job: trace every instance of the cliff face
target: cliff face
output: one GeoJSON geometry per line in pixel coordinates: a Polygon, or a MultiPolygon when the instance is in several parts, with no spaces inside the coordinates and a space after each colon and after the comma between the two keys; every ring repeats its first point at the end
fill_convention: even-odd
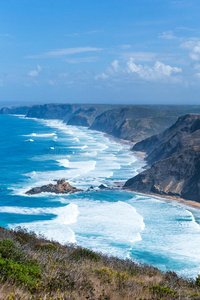
{"type": "Polygon", "coordinates": [[[90,128],[94,130],[102,131],[113,135],[117,137],[121,137],[119,135],[119,131],[120,127],[125,120],[128,119],[139,119],[144,118],[151,117],[156,114],[153,110],[137,106],[126,106],[111,110],[103,113],[96,118],[94,122],[90,128]]]}
{"type": "Polygon", "coordinates": [[[30,109],[32,107],[30,106],[21,106],[19,107],[14,107],[10,108],[4,107],[0,109],[0,114],[19,114],[26,115],[30,109]]]}
{"type": "Polygon", "coordinates": [[[39,118],[50,119],[59,119],[63,120],[67,119],[72,115],[76,108],[69,104],[46,104],[44,105],[35,105],[31,107],[27,114],[27,117],[39,118]]]}
{"type": "Polygon", "coordinates": [[[159,134],[146,139],[134,145],[132,150],[137,151],[143,151],[147,153],[147,157],[146,159],[148,163],[152,163],[159,160],[159,159],[163,159],[169,157],[174,154],[178,153],[180,151],[184,148],[187,148],[194,145],[199,145],[200,138],[198,130],[199,126],[200,114],[187,114],[187,115],[179,117],[176,123],[167,129],[163,132],[159,134]]]}
{"type": "Polygon", "coordinates": [[[60,119],[67,123],[71,125],[84,126],[89,126],[94,122],[95,118],[103,112],[112,108],[114,107],[111,105],[91,105],[85,104],[81,105],[77,104],[46,104],[44,105],[35,105],[31,107],[27,114],[27,117],[31,117],[49,119],[60,119]]]}
{"type": "Polygon", "coordinates": [[[117,136],[121,138],[126,140],[130,140],[134,142],[137,142],[144,139],[163,131],[164,130],[176,121],[177,117],[173,116],[166,117],[164,116],[162,117],[155,117],[143,118],[127,119],[121,124],[117,132],[116,131],[117,136]]]}
{"type": "Polygon", "coordinates": [[[132,149],[136,151],[145,151],[147,154],[147,163],[154,163],[151,167],[135,177],[130,179],[125,183],[124,187],[135,191],[147,193],[155,193],[165,195],[170,195],[179,196],[183,198],[200,202],[200,123],[200,115],[190,115],[190,114],[179,118],[175,124],[161,134],[154,136],[136,144],[132,149]]]}
{"type": "Polygon", "coordinates": [[[74,115],[72,118],[71,117],[67,123],[69,125],[73,125],[80,126],[89,127],[90,123],[89,125],[89,121],[87,117],[83,115],[79,114],[74,115]]]}
{"type": "Polygon", "coordinates": [[[101,131],[112,135],[118,138],[132,141],[137,142],[152,135],[160,132],[175,122],[177,116],[166,116],[159,112],[152,109],[140,106],[125,106],[116,109],[107,111],[98,116],[93,123],[90,128],[91,129],[101,131]]]}

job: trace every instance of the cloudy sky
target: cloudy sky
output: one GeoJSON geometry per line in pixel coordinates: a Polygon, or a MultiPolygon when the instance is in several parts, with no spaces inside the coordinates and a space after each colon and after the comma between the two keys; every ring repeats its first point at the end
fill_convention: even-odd
{"type": "Polygon", "coordinates": [[[56,0],[0,0],[0,104],[11,103],[30,103],[67,102],[141,104],[200,104],[200,0],[56,0]]]}

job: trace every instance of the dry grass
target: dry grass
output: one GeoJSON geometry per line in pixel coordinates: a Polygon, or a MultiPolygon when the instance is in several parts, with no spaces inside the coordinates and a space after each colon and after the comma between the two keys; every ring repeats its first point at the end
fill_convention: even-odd
{"type": "Polygon", "coordinates": [[[162,299],[200,299],[200,281],[184,280],[172,272],[163,273],[157,269],[149,266],[138,265],[129,260],[121,260],[117,258],[95,253],[92,251],[71,245],[63,246],[58,243],[47,240],[41,236],[37,237],[34,233],[29,233],[21,229],[14,231],[9,231],[0,227],[0,241],[10,240],[14,242],[14,248],[12,256],[1,248],[2,241],[0,245],[0,260],[3,256],[3,260],[7,262],[6,255],[16,263],[25,265],[27,264],[38,268],[38,272],[33,273],[31,268],[28,275],[33,276],[27,282],[22,275],[24,271],[14,266],[11,273],[9,273],[10,264],[0,270],[0,299],[5,300],[31,299],[36,300],[59,300],[85,299],[98,300],[103,300],[162,299]],[[17,271],[21,272],[19,277],[17,271]]]}

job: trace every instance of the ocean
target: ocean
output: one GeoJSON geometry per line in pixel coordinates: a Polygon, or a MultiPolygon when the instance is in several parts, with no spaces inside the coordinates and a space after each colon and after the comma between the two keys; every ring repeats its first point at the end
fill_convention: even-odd
{"type": "Polygon", "coordinates": [[[130,151],[130,146],[121,144],[99,132],[76,126],[69,126],[58,120],[29,119],[22,116],[0,115],[0,156],[1,160],[0,179],[0,226],[8,228],[24,227],[31,231],[42,234],[46,237],[60,242],[64,244],[73,243],[107,254],[130,259],[136,262],[153,265],[164,271],[176,271],[179,275],[193,278],[200,274],[200,210],[166,199],[124,191],[117,187],[118,183],[123,182],[142,171],[145,162],[130,151]],[[64,178],[72,185],[83,190],[83,192],[67,195],[60,195],[45,193],[30,196],[25,194],[30,188],[56,182],[54,180],[64,178]],[[102,190],[98,188],[101,183],[109,186],[111,190],[102,190]]]}

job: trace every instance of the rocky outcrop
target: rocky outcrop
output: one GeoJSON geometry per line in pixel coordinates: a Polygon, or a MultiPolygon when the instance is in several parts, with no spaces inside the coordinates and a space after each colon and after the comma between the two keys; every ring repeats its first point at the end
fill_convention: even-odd
{"type": "Polygon", "coordinates": [[[66,194],[78,192],[83,191],[72,186],[67,182],[66,183],[65,179],[60,179],[62,180],[57,180],[57,184],[56,185],[50,184],[39,187],[37,187],[33,188],[26,192],[26,194],[31,195],[38,194],[44,192],[60,194],[66,194]]]}
{"type": "Polygon", "coordinates": [[[177,196],[185,199],[194,200],[200,203],[200,120],[200,115],[195,115],[189,114],[179,118],[175,124],[160,134],[147,139],[137,144],[133,148],[134,151],[146,151],[147,155],[147,161],[149,164],[153,163],[151,167],[138,175],[130,179],[125,183],[124,187],[139,192],[160,194],[162,195],[177,196]]]}

